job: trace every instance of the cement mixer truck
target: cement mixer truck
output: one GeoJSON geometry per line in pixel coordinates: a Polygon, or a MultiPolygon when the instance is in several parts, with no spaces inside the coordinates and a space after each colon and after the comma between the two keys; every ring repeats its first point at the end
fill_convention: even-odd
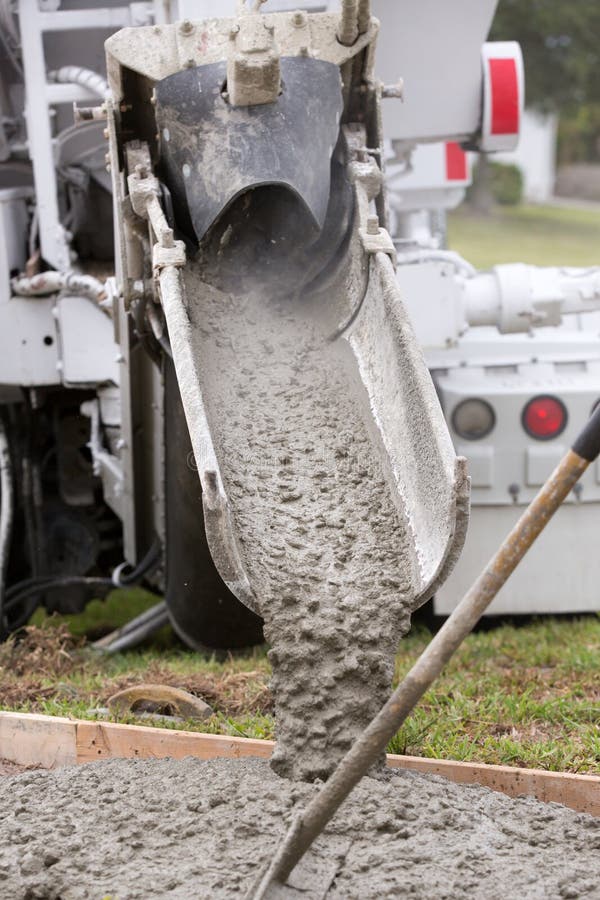
{"type": "MultiPolygon", "coordinates": [[[[427,26],[427,10],[441,17],[443,4],[408,4],[394,82],[377,77],[376,43],[383,37],[368,0],[326,4],[217,4],[110,3],[82,6],[74,0],[2,0],[0,167],[0,385],[1,415],[0,618],[3,636],[20,628],[40,604],[50,611],[79,611],[91,597],[144,581],[165,598],[128,631],[130,643],[167,618],[190,646],[235,647],[258,642],[268,610],[265,572],[282,587],[274,603],[294,604],[296,571],[308,568],[339,593],[349,566],[367,598],[369,577],[381,575],[391,604],[401,588],[406,615],[441,591],[460,554],[468,527],[469,483],[444,376],[447,367],[431,360],[437,391],[420,347],[457,347],[467,326],[555,325],[561,314],[595,309],[599,301],[596,272],[536,273],[530,269],[476,276],[461,262],[414,243],[392,240],[385,176],[385,107],[406,110],[394,139],[401,166],[416,145],[439,144],[459,166],[463,145],[489,152],[515,144],[523,96],[522,64],[516,44],[484,44],[496,3],[464,0],[463,38],[451,45],[427,26]],[[453,80],[426,78],[419,46],[429,46],[453,80]],[[417,307],[431,310],[436,337],[421,332],[417,307]],[[451,421],[451,436],[437,393],[451,421]]],[[[384,45],[399,9],[380,3],[384,45]]],[[[463,410],[469,434],[483,416],[473,405],[463,410]]]]}

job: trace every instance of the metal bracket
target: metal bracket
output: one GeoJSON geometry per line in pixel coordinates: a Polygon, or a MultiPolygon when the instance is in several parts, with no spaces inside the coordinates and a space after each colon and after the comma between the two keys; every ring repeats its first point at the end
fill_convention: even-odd
{"type": "Polygon", "coordinates": [[[366,228],[362,227],[359,228],[359,233],[362,245],[366,253],[373,254],[381,252],[390,256],[395,267],[397,263],[397,256],[395,247],[392,239],[388,231],[384,228],[380,227],[378,217],[374,215],[368,217],[366,228]]]}
{"type": "Polygon", "coordinates": [[[157,241],[152,246],[153,268],[154,282],[158,282],[161,272],[168,267],[182,268],[186,262],[185,243],[174,239],[173,229],[169,225],[163,210],[160,198],[160,183],[152,173],[150,153],[147,144],[128,145],[126,149],[129,169],[134,169],[127,179],[130,201],[134,213],[139,217],[148,221],[157,241]]]}

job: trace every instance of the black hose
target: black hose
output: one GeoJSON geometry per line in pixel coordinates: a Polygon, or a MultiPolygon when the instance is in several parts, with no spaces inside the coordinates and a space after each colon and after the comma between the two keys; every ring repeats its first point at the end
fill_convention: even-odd
{"type": "Polygon", "coordinates": [[[150,548],[139,564],[128,573],[124,575],[124,569],[128,564],[122,564],[114,570],[112,580],[113,587],[126,587],[138,583],[145,575],[150,573],[159,563],[162,557],[162,545],[159,539],[155,538],[150,548]]]}
{"type": "Polygon", "coordinates": [[[20,587],[19,591],[5,600],[5,612],[9,612],[13,608],[33,597],[33,601],[28,603],[18,619],[9,623],[9,631],[15,631],[24,626],[39,605],[39,595],[50,589],[78,586],[85,586],[97,588],[115,588],[111,579],[79,576],[70,576],[47,578],[40,577],[28,580],[35,583],[23,588],[23,581],[13,587],[20,587]]]}
{"type": "Polygon", "coordinates": [[[160,540],[156,538],[141,562],[126,575],[122,574],[122,566],[116,568],[112,578],[77,576],[36,576],[20,581],[7,590],[4,605],[4,613],[6,614],[23,602],[33,598],[34,602],[28,602],[18,619],[10,623],[9,630],[14,631],[24,626],[39,604],[39,595],[51,589],[78,586],[89,587],[101,589],[111,589],[131,586],[139,582],[158,565],[162,557],[162,546],[160,540]]]}

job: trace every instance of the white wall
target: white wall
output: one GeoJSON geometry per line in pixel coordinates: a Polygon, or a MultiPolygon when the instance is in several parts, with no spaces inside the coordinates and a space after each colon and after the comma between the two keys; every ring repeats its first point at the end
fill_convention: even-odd
{"type": "Polygon", "coordinates": [[[523,173],[525,199],[535,202],[545,202],[553,196],[556,173],[556,149],[558,118],[555,114],[545,116],[531,110],[526,110],[523,119],[521,135],[517,151],[494,154],[492,158],[498,161],[517,164],[523,173]]]}

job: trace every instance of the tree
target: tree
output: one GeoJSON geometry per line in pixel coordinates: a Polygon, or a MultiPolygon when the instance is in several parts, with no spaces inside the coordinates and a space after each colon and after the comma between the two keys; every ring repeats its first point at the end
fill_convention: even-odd
{"type": "MultiPolygon", "coordinates": [[[[562,126],[559,135],[559,154],[564,162],[594,156],[600,143],[600,0],[500,0],[491,30],[490,40],[515,40],[520,43],[524,58],[527,105],[543,112],[560,112],[562,126]],[[581,131],[582,122],[588,127],[581,131]]],[[[491,207],[490,167],[484,153],[475,171],[470,203],[481,213],[488,212],[491,207]]]]}
{"type": "Polygon", "coordinates": [[[527,104],[543,110],[573,113],[583,104],[600,102],[600,2],[596,0],[500,0],[491,34],[491,40],[516,40],[521,44],[525,63],[527,104]]]}

